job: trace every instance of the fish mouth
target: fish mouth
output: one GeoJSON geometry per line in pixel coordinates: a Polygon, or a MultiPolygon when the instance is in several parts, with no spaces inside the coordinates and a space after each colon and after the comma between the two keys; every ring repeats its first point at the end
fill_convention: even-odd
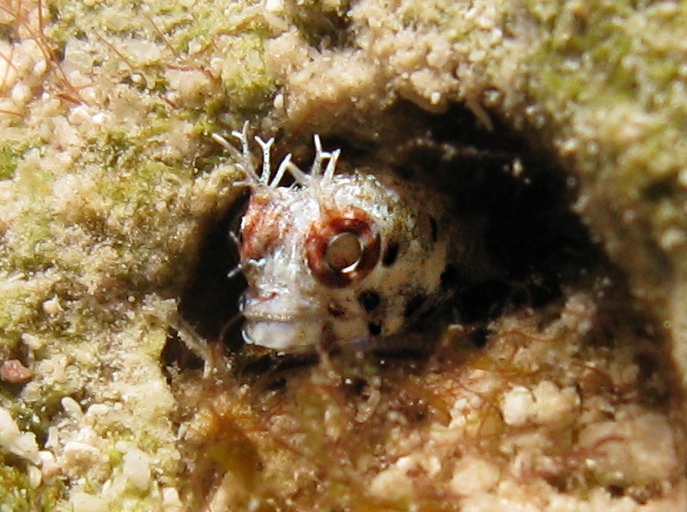
{"type": "Polygon", "coordinates": [[[321,343],[325,322],[323,315],[318,314],[318,308],[311,303],[306,303],[307,307],[301,307],[301,302],[291,297],[281,293],[275,293],[263,296],[248,292],[244,292],[240,309],[244,319],[242,334],[243,338],[246,343],[277,350],[290,351],[300,351],[313,350],[321,343]]]}
{"type": "Polygon", "coordinates": [[[286,350],[290,351],[297,350],[314,350],[319,344],[323,335],[323,324],[312,318],[279,318],[247,315],[242,331],[243,338],[246,343],[265,347],[276,350],[286,350]]]}

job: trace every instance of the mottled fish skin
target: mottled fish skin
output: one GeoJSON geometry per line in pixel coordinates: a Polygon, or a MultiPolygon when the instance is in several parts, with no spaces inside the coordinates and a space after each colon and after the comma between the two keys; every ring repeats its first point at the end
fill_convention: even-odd
{"type": "Polygon", "coordinates": [[[309,173],[303,172],[286,157],[273,175],[270,165],[270,148],[273,142],[254,137],[264,152],[262,170],[258,173],[250,154],[246,124],[243,131],[231,133],[241,142],[242,152],[238,151],[219,135],[213,137],[232,152],[246,177],[238,184],[250,188],[251,196],[239,231],[240,257],[238,269],[245,275],[248,286],[240,304],[245,320],[243,335],[246,342],[286,352],[314,350],[403,332],[422,315],[450,296],[445,279],[461,249],[449,220],[445,199],[440,194],[418,184],[405,182],[391,174],[369,169],[357,169],[349,174],[335,173],[339,151],[326,152],[321,149],[319,137],[315,136],[316,157],[309,173]],[[293,176],[294,184],[288,187],[279,185],[286,172],[293,176]]]}

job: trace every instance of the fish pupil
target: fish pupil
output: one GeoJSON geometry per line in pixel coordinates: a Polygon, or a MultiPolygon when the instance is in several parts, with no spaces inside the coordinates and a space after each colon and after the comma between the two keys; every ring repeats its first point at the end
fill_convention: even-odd
{"type": "Polygon", "coordinates": [[[332,237],[328,243],[326,250],[325,257],[327,263],[333,270],[344,273],[354,271],[361,259],[363,252],[363,247],[361,241],[358,236],[350,232],[342,232],[332,237]]]}

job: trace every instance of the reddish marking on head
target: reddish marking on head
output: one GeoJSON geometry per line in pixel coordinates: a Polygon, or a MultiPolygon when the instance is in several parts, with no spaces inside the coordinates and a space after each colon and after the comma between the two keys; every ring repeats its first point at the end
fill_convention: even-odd
{"type": "Polygon", "coordinates": [[[314,277],[326,285],[337,288],[343,288],[354,282],[359,281],[372,271],[379,259],[381,246],[379,233],[373,222],[365,212],[354,206],[343,212],[325,211],[322,218],[311,226],[310,232],[306,240],[306,253],[308,264],[314,277]],[[328,252],[331,242],[335,240],[337,236],[344,234],[351,234],[356,236],[360,246],[360,253],[355,263],[342,268],[332,265],[332,259],[328,252]]]}
{"type": "Polygon", "coordinates": [[[257,193],[251,196],[248,207],[242,221],[241,230],[241,261],[258,260],[264,257],[275,245],[282,236],[283,226],[281,222],[283,211],[269,196],[257,193]]]}

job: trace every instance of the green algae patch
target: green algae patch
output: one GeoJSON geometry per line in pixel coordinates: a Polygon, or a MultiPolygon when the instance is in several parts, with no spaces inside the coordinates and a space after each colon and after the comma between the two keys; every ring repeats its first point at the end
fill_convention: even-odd
{"type": "Polygon", "coordinates": [[[8,145],[0,148],[0,180],[4,180],[12,178],[15,172],[20,154],[14,147],[8,145]]]}
{"type": "Polygon", "coordinates": [[[31,483],[29,475],[18,466],[10,465],[4,456],[0,452],[0,504],[13,512],[33,512],[37,511],[50,512],[57,510],[57,504],[64,496],[66,489],[63,481],[56,479],[49,483],[37,485],[31,483]]]}
{"type": "Polygon", "coordinates": [[[268,99],[276,90],[274,78],[266,65],[264,58],[264,43],[262,38],[258,36],[248,36],[244,36],[229,39],[226,43],[227,56],[224,60],[220,73],[223,87],[228,93],[229,102],[236,108],[242,110],[249,108],[253,109],[268,99]]]}
{"type": "Polygon", "coordinates": [[[102,55],[92,63],[102,71],[115,75],[121,83],[129,83],[141,90],[166,97],[169,106],[182,107],[177,114],[189,114],[183,107],[190,107],[197,112],[203,112],[203,102],[212,103],[214,97],[223,96],[225,114],[231,115],[232,111],[255,111],[276,89],[275,79],[266,67],[262,56],[264,40],[279,31],[279,27],[273,27],[259,6],[235,2],[221,8],[201,2],[189,5],[178,4],[173,7],[154,4],[148,5],[144,15],[138,16],[131,10],[135,7],[125,2],[111,1],[88,6],[72,2],[62,2],[58,7],[59,17],[54,29],[57,38],[64,41],[67,48],[84,46],[102,55]],[[75,43],[74,37],[79,34],[85,42],[75,43]]]}
{"type": "Polygon", "coordinates": [[[44,323],[43,303],[50,298],[55,280],[48,277],[42,278],[28,279],[24,278],[6,279],[0,284],[0,354],[6,359],[19,344],[23,333],[34,331],[44,323]]]}

